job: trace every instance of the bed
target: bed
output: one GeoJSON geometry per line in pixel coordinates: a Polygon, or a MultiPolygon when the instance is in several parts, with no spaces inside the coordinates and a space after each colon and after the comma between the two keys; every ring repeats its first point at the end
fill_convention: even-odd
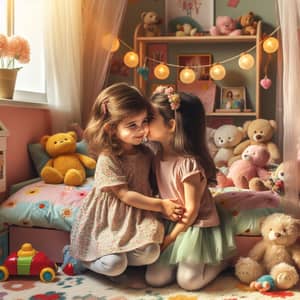
{"type": "MultiPolygon", "coordinates": [[[[62,259],[62,247],[69,242],[69,234],[78,211],[83,200],[93,186],[93,176],[89,176],[84,184],[78,187],[72,187],[62,184],[46,184],[39,178],[34,179],[12,186],[10,190],[10,196],[0,204],[0,229],[4,227],[8,227],[9,233],[9,250],[14,251],[18,249],[23,242],[32,242],[38,250],[44,251],[54,260],[59,263],[62,259]]],[[[242,190],[232,187],[225,188],[211,188],[211,191],[214,196],[216,201],[231,214],[235,229],[238,247],[238,255],[245,254],[248,250],[259,238],[259,228],[262,218],[274,212],[282,211],[282,203],[279,195],[272,192],[257,192],[255,195],[247,190],[242,190]],[[237,191],[243,193],[242,201],[236,194],[237,191]]],[[[34,166],[38,173],[48,158],[46,154],[41,148],[39,144],[30,144],[29,151],[34,166]]],[[[78,150],[85,154],[86,150],[85,143],[78,143],[78,150]]],[[[88,175],[94,175],[90,169],[88,175]]]]}

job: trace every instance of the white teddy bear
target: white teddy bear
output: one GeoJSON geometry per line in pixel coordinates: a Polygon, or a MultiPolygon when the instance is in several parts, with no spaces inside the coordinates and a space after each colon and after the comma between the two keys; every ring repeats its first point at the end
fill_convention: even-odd
{"type": "Polygon", "coordinates": [[[238,127],[234,125],[227,124],[221,126],[217,128],[214,134],[214,140],[216,147],[217,145],[218,150],[214,158],[215,165],[219,168],[224,166],[226,167],[232,164],[233,161],[235,160],[233,152],[235,146],[239,144],[245,136],[245,132],[242,127],[238,127]]]}

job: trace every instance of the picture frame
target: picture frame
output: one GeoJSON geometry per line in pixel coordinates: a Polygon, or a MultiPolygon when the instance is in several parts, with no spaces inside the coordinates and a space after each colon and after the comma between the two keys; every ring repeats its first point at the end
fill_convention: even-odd
{"type": "Polygon", "coordinates": [[[243,112],[247,110],[246,103],[246,90],[244,86],[239,86],[233,87],[229,86],[231,87],[222,87],[221,89],[221,93],[220,104],[218,109],[215,110],[218,112],[243,112]]]}
{"type": "Polygon", "coordinates": [[[197,28],[198,32],[208,31],[213,26],[214,22],[214,1],[210,0],[176,0],[178,1],[170,0],[165,0],[165,25],[167,33],[176,33],[176,25],[181,24],[188,23],[192,25],[192,27],[197,28]]]}
{"type": "Polygon", "coordinates": [[[201,54],[179,54],[177,57],[177,64],[182,67],[178,68],[178,72],[177,77],[179,82],[179,75],[181,71],[185,67],[189,67],[195,71],[196,75],[196,81],[199,80],[210,80],[209,70],[212,62],[212,55],[208,53],[205,53],[201,54]]]}
{"type": "Polygon", "coordinates": [[[203,104],[205,111],[206,114],[212,113],[214,110],[216,94],[217,87],[215,82],[211,80],[197,80],[190,84],[185,84],[178,80],[177,84],[177,88],[178,92],[182,92],[191,93],[197,96],[203,104]]]}

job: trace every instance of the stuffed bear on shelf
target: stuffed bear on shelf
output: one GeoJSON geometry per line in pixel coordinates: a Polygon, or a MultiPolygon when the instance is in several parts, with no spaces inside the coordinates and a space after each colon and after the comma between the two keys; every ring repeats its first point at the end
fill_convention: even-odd
{"type": "Polygon", "coordinates": [[[160,36],[161,32],[160,28],[161,20],[158,14],[154,11],[148,11],[146,12],[142,12],[141,14],[142,24],[144,31],[144,36],[149,37],[160,36]]]}

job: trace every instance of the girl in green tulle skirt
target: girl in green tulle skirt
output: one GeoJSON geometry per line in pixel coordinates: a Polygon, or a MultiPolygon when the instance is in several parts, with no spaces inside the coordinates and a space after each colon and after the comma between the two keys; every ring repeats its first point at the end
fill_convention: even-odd
{"type": "Polygon", "coordinates": [[[149,126],[149,140],[159,142],[160,147],[155,156],[154,166],[157,183],[158,191],[162,198],[174,199],[185,208],[185,215],[176,223],[165,221],[165,236],[161,248],[160,258],[154,264],[147,267],[146,280],[151,286],[162,286],[176,281],[183,289],[192,290],[200,289],[215,278],[226,266],[227,259],[234,254],[235,247],[233,226],[230,218],[221,207],[217,207],[208,189],[208,181],[215,179],[216,171],[213,161],[208,151],[206,139],[205,111],[199,98],[193,95],[184,93],[175,93],[171,87],[158,87],[151,99],[153,107],[153,117],[149,126]]]}

